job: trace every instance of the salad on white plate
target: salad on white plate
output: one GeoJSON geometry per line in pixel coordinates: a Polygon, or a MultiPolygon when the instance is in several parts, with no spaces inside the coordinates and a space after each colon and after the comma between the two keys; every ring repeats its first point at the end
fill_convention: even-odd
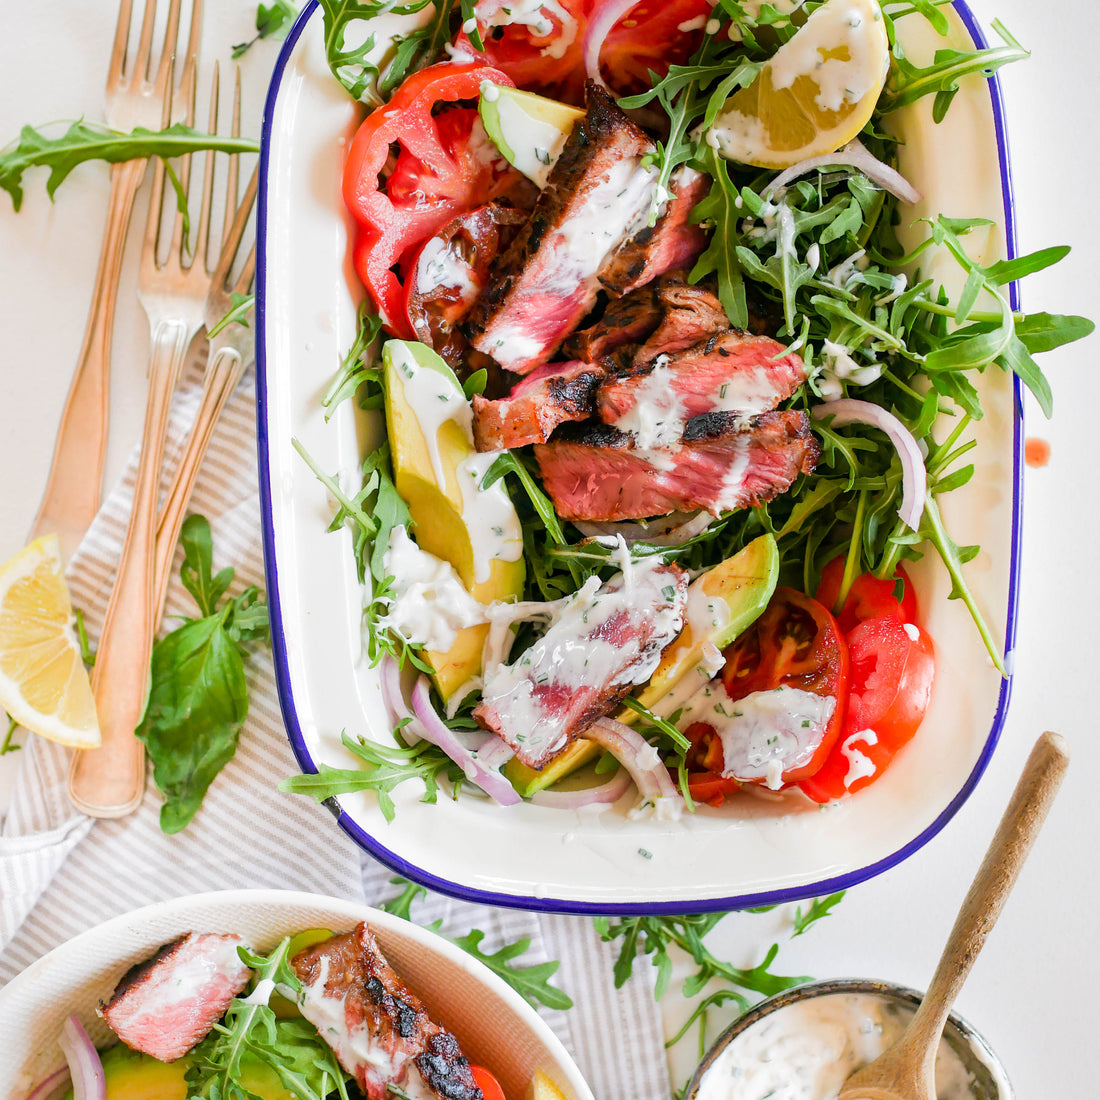
{"type": "Polygon", "coordinates": [[[632,800],[634,814],[667,818],[754,793],[795,805],[840,801],[876,781],[918,731],[932,695],[937,651],[906,564],[937,554],[999,672],[1005,656],[968,583],[966,565],[980,550],[952,541],[939,502],[972,478],[984,372],[1015,373],[1049,415],[1052,394],[1032,355],[1088,334],[1087,320],[1014,309],[1013,282],[1062,258],[1064,247],[1004,261],[986,258],[991,221],[917,210],[923,196],[898,167],[905,111],[929,96],[938,123],[965,82],[1027,55],[1000,24],[998,47],[939,50],[927,66],[909,59],[898,37],[903,24],[922,21],[926,37],[949,33],[948,4],[936,0],[634,3],[573,0],[511,5],[483,2],[401,6],[405,33],[391,32],[391,5],[380,5],[360,51],[347,49],[348,15],[323,2],[332,71],[369,109],[346,153],[342,195],[355,224],[351,261],[366,291],[359,337],[323,402],[329,411],[346,398],[385,416],[385,438],[364,460],[362,484],[350,491],[297,445],[339,505],[332,526],[350,525],[368,601],[364,628],[396,732],[395,745],[344,736],[363,771],[322,769],[283,785],[319,798],[372,789],[389,819],[394,786],[416,776],[432,801],[442,780],[511,806],[524,800],[573,808],[632,800]]]}

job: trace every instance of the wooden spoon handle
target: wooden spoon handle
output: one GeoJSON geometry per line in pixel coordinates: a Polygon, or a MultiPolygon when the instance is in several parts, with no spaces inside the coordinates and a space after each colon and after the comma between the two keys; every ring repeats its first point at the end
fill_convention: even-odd
{"type": "Polygon", "coordinates": [[[918,1031],[929,1041],[929,1049],[933,1058],[940,1034],[956,997],[998,917],[1047,814],[1064,776],[1069,758],[1065,740],[1057,733],[1045,732],[1036,742],[991,844],[970,888],[949,936],[930,986],[906,1036],[916,1047],[918,1031]]]}

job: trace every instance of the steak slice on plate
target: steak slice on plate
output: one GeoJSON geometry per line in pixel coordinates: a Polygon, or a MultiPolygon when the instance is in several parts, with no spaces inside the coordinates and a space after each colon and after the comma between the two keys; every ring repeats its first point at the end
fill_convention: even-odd
{"type": "Polygon", "coordinates": [[[546,364],[520,380],[507,397],[491,401],[476,394],[473,398],[473,435],[477,449],[483,452],[515,448],[546,441],[557,426],[563,423],[586,419],[594,413],[596,388],[606,375],[604,367],[584,362],[546,364]]]}
{"type": "Polygon", "coordinates": [[[181,1058],[204,1038],[251,979],[252,970],[240,960],[237,949],[245,943],[240,936],[192,932],[162,947],[158,952],[126,973],[106,1005],[101,1005],[99,1015],[127,1046],[166,1063],[181,1058]]]}
{"type": "Polygon", "coordinates": [[[353,932],[338,935],[293,957],[291,964],[302,985],[298,1008],[332,1049],[341,1065],[352,1075],[369,1100],[389,1100],[394,1095],[405,1095],[411,1100],[483,1100],[455,1037],[432,1020],[420,1000],[390,967],[367,923],[360,923],[353,932]]]}
{"type": "Polygon", "coordinates": [[[654,282],[620,298],[611,299],[599,321],[570,335],[563,344],[563,352],[571,358],[591,363],[596,362],[612,352],[627,345],[636,345],[650,336],[662,321],[663,309],[658,293],[658,283],[654,282]]]}
{"type": "Polygon", "coordinates": [[[648,215],[656,184],[656,172],[642,164],[643,157],[656,153],[654,142],[619,109],[607,92],[589,82],[586,117],[573,128],[528,221],[509,248],[493,263],[486,288],[472,309],[464,326],[471,345],[509,371],[522,375],[545,363],[595,304],[600,287],[599,276],[605,265],[648,215]]]}
{"type": "Polygon", "coordinates": [[[704,510],[716,514],[762,503],[788,490],[800,473],[811,473],[821,453],[805,412],[786,409],[748,417],[722,412],[705,414],[689,421],[678,446],[659,449],[638,448],[631,434],[597,422],[563,426],[550,442],[534,447],[544,486],[563,519],[602,522],[644,518],[680,511],[704,510]]]}
{"type": "Polygon", "coordinates": [[[510,745],[521,762],[539,770],[596,720],[610,712],[635,685],[649,680],[665,649],[681,631],[689,576],[679,567],[651,558],[630,562],[624,572],[601,586],[595,577],[566,600],[543,635],[509,665],[501,665],[486,675],[481,701],[473,716],[510,745]]]}

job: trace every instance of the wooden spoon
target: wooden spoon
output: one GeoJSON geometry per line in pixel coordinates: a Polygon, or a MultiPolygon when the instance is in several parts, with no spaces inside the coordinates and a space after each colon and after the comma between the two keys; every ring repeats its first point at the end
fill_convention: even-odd
{"type": "Polygon", "coordinates": [[[934,1081],[935,1055],[952,1005],[999,914],[1047,814],[1069,762],[1064,738],[1048,731],[1038,738],[996,833],[959,912],[929,989],[901,1038],[875,1060],[848,1077],[837,1100],[936,1100],[934,1081]]]}

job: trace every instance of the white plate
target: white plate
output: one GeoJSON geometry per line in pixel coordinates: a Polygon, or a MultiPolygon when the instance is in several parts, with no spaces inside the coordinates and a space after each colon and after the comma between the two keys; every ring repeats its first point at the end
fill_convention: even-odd
{"type": "MultiPolygon", "coordinates": [[[[372,794],[349,794],[330,803],[341,827],[379,860],[431,888],[469,899],[538,909],[583,912],[680,912],[742,907],[815,895],[852,885],[897,863],[925,843],[955,813],[977,781],[994,747],[1006,710],[1009,684],[996,674],[962,602],[948,600],[950,581],[933,553],[912,569],[938,658],[933,700],[921,731],[882,780],[855,797],[825,810],[744,797],[671,823],[630,820],[630,797],[603,811],[554,811],[526,804],[506,810],[473,796],[424,805],[416,782],[398,787],[396,820],[386,823],[372,794]]],[[[348,256],[348,222],[339,196],[343,154],[357,113],[327,72],[319,10],[304,13],[280,56],[264,116],[257,317],[261,494],[273,641],[283,712],[302,769],[315,772],[318,761],[345,768],[356,764],[339,742],[342,730],[392,743],[377,676],[364,657],[360,623],[363,602],[347,531],[327,534],[332,502],[290,444],[296,437],[322,466],[356,489],[367,430],[346,402],[326,424],[318,401],[355,336],[355,280],[348,256]]],[[[1002,227],[971,243],[985,263],[1005,255],[1012,237],[1010,196],[998,88],[974,77],[965,81],[943,124],[932,124],[930,96],[906,112],[901,167],[926,198],[916,212],[989,217],[1002,227]]],[[[978,380],[986,418],[975,426],[977,472],[971,484],[943,501],[945,519],[959,545],[981,543],[982,554],[965,568],[979,606],[1011,657],[1018,557],[1020,422],[1014,381],[995,368],[978,380]]],[[[978,31],[960,4],[951,40],[968,47],[978,31]]],[[[917,59],[949,44],[929,33],[925,42],[907,41],[907,51],[917,59]]],[[[957,272],[945,265],[940,277],[958,285],[957,272]]]]}
{"type": "Polygon", "coordinates": [[[521,997],[481,963],[446,940],[404,920],[363,905],[299,891],[243,890],[202,894],[158,903],[113,919],[78,936],[43,956],[0,990],[0,1019],[4,1024],[4,1056],[0,1058],[0,1097],[20,1100],[65,1062],[56,1043],[66,1017],[75,1012],[99,1046],[112,1036],[94,1012],[100,999],[107,999],[124,973],[165,943],[189,931],[237,932],[257,951],[270,950],[284,935],[315,927],[345,932],[366,919],[393,967],[425,1003],[432,1015],[456,1035],[467,1057],[493,1070],[507,1096],[522,1097],[537,1068],[546,1073],[571,1100],[593,1100],[592,1094],[559,1039],[521,997]]]}

